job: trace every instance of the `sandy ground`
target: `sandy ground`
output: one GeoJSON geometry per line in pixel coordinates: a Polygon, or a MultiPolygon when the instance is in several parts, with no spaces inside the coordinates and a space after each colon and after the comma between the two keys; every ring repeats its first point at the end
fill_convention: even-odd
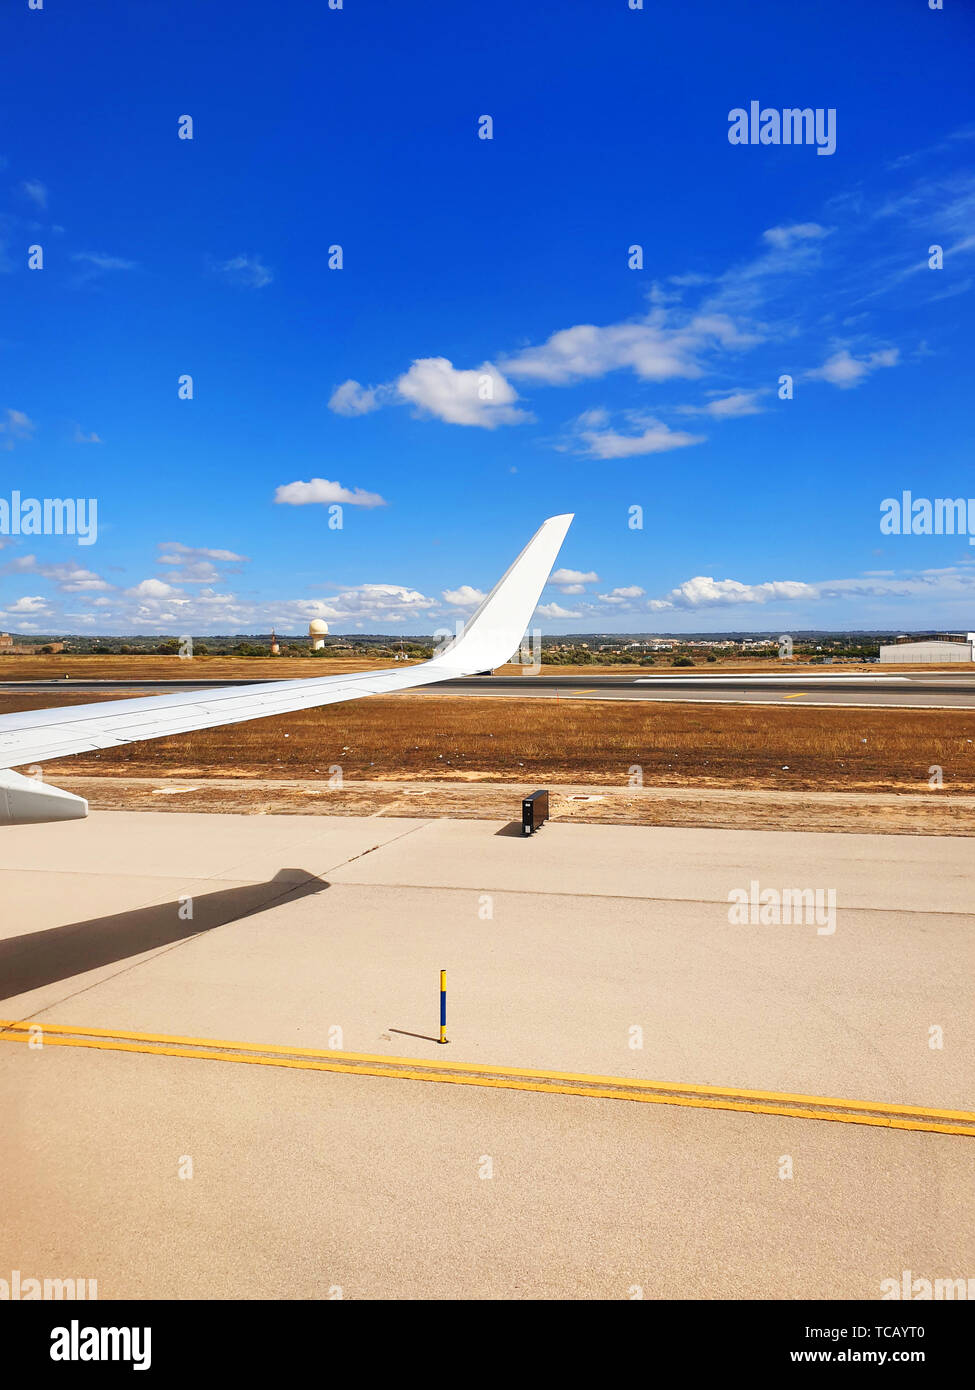
{"type": "MultiPolygon", "coordinates": [[[[489,821],[116,813],[62,826],[13,828],[0,836],[0,971],[10,992],[0,1017],[321,1048],[379,1053],[435,1059],[438,969],[448,968],[450,1059],[967,1109],[973,1092],[970,984],[973,970],[972,861],[967,840],[553,824],[528,843],[489,821]],[[824,885],[837,893],[836,929],[729,925],[728,891],[753,879],[764,885],[824,885]]],[[[974,1267],[972,1139],[859,1125],[327,1073],[0,1040],[0,1178],[6,1195],[0,1269],[98,1279],[100,1296],[250,1298],[629,1298],[879,1298],[884,1278],[961,1276],[974,1267]]]]}
{"type": "MultiPolygon", "coordinates": [[[[975,836],[975,796],[951,792],[894,794],[842,792],[738,791],[730,789],[645,788],[624,790],[591,783],[554,786],[550,795],[551,820],[584,824],[656,825],[926,835],[975,836]]],[[[333,789],[322,779],[286,780],[221,777],[58,776],[57,785],[87,799],[94,809],[233,813],[251,815],[300,814],[427,818],[452,817],[520,821],[520,799],[537,789],[534,783],[355,781],[333,789]]]]}

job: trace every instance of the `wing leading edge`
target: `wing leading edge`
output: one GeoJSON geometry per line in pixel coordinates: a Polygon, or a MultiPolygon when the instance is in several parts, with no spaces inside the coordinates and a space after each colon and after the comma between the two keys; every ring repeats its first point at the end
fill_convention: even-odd
{"type": "Polygon", "coordinates": [[[506,662],[518,646],[532,616],[573,517],[569,513],[546,520],[453,641],[435,658],[411,667],[235,687],[223,690],[179,693],[11,714],[0,716],[0,824],[33,823],[85,817],[88,808],[85,800],[9,770],[78,753],[95,751],[141,741],[407,689],[491,669],[506,662]]]}

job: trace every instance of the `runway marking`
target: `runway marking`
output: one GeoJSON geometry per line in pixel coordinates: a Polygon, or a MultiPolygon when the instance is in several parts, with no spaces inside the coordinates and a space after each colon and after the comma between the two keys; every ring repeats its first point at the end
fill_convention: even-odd
{"type": "Polygon", "coordinates": [[[0,1020],[0,1041],[30,1043],[30,1029],[41,1029],[44,1047],[65,1046],[372,1076],[622,1100],[695,1108],[737,1111],[975,1137],[975,1113],[926,1107],[695,1084],[665,1083],[651,1080],[488,1065],[303,1048],[80,1027],[52,1023],[0,1020]]]}
{"type": "Polygon", "coordinates": [[[782,697],[785,699],[790,699],[803,698],[809,692],[800,692],[798,693],[790,694],[786,694],[782,697]]]}

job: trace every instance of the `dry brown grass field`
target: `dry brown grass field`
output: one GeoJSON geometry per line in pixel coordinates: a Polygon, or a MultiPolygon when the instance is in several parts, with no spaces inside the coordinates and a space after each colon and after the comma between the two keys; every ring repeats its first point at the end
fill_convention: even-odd
{"type": "Polygon", "coordinates": [[[61,654],[41,656],[0,656],[0,681],[17,681],[61,679],[67,674],[71,679],[102,680],[282,679],[297,679],[389,667],[390,661],[355,656],[327,658],[304,657],[288,658],[258,658],[203,656],[186,659],[168,655],[122,656],[61,654]]]}
{"type": "MultiPolygon", "coordinates": [[[[341,766],[343,780],[582,783],[626,788],[638,766],[646,786],[850,792],[928,792],[931,766],[942,766],[946,792],[975,792],[975,711],[764,706],[570,700],[504,700],[431,694],[406,694],[358,701],[181,735],[45,765],[49,775],[225,777],[327,780],[329,767],[341,766]]],[[[65,692],[0,694],[0,712],[91,701],[91,694],[65,692]]]]}

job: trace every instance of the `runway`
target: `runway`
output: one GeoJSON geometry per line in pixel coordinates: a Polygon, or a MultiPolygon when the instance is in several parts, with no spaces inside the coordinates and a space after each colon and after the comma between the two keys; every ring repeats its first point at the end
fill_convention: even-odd
{"type": "Polygon", "coordinates": [[[727,1297],[879,1298],[881,1282],[907,1269],[934,1279],[973,1267],[971,1137],[889,1126],[902,1107],[971,1113],[975,1064],[967,1045],[975,945],[970,844],[962,838],[803,834],[550,824],[527,842],[501,822],[95,812],[87,822],[6,829],[0,836],[0,1017],[40,1027],[39,1048],[2,1034],[0,1176],[10,1199],[0,1239],[0,1267],[98,1278],[100,1297],[530,1298],[727,1297]],[[834,926],[731,924],[729,893],[752,884],[833,891],[834,926]],[[863,1105],[880,1123],[832,1122],[784,1113],[812,1097],[863,1105]],[[566,1072],[637,1094],[668,1094],[644,1105],[557,1079],[566,1072]],[[439,969],[448,969],[448,1048],[436,1044],[439,969]],[[734,1106],[746,1090],[780,1097],[740,1109],[703,1106],[711,1087],[734,1106]],[[443,1066],[472,1078],[461,1084],[429,1084],[443,1066]]]}
{"type": "MultiPolygon", "coordinates": [[[[805,704],[890,708],[975,709],[975,672],[956,675],[942,673],[882,675],[797,674],[751,675],[669,674],[552,676],[543,672],[539,675],[470,677],[423,687],[426,692],[508,698],[590,699],[755,704],[778,704],[786,700],[800,700],[805,704]]],[[[269,683],[264,681],[187,679],[176,681],[96,681],[84,680],[0,682],[0,693],[70,690],[93,693],[164,694],[183,689],[201,690],[269,683]]]]}
{"type": "Polygon", "coordinates": [[[802,700],[803,704],[904,708],[975,708],[975,673],[968,677],[918,676],[752,676],[671,675],[551,677],[543,674],[536,676],[471,678],[430,688],[453,692],[504,697],[657,701],[684,703],[780,704],[783,700],[802,700]]]}

